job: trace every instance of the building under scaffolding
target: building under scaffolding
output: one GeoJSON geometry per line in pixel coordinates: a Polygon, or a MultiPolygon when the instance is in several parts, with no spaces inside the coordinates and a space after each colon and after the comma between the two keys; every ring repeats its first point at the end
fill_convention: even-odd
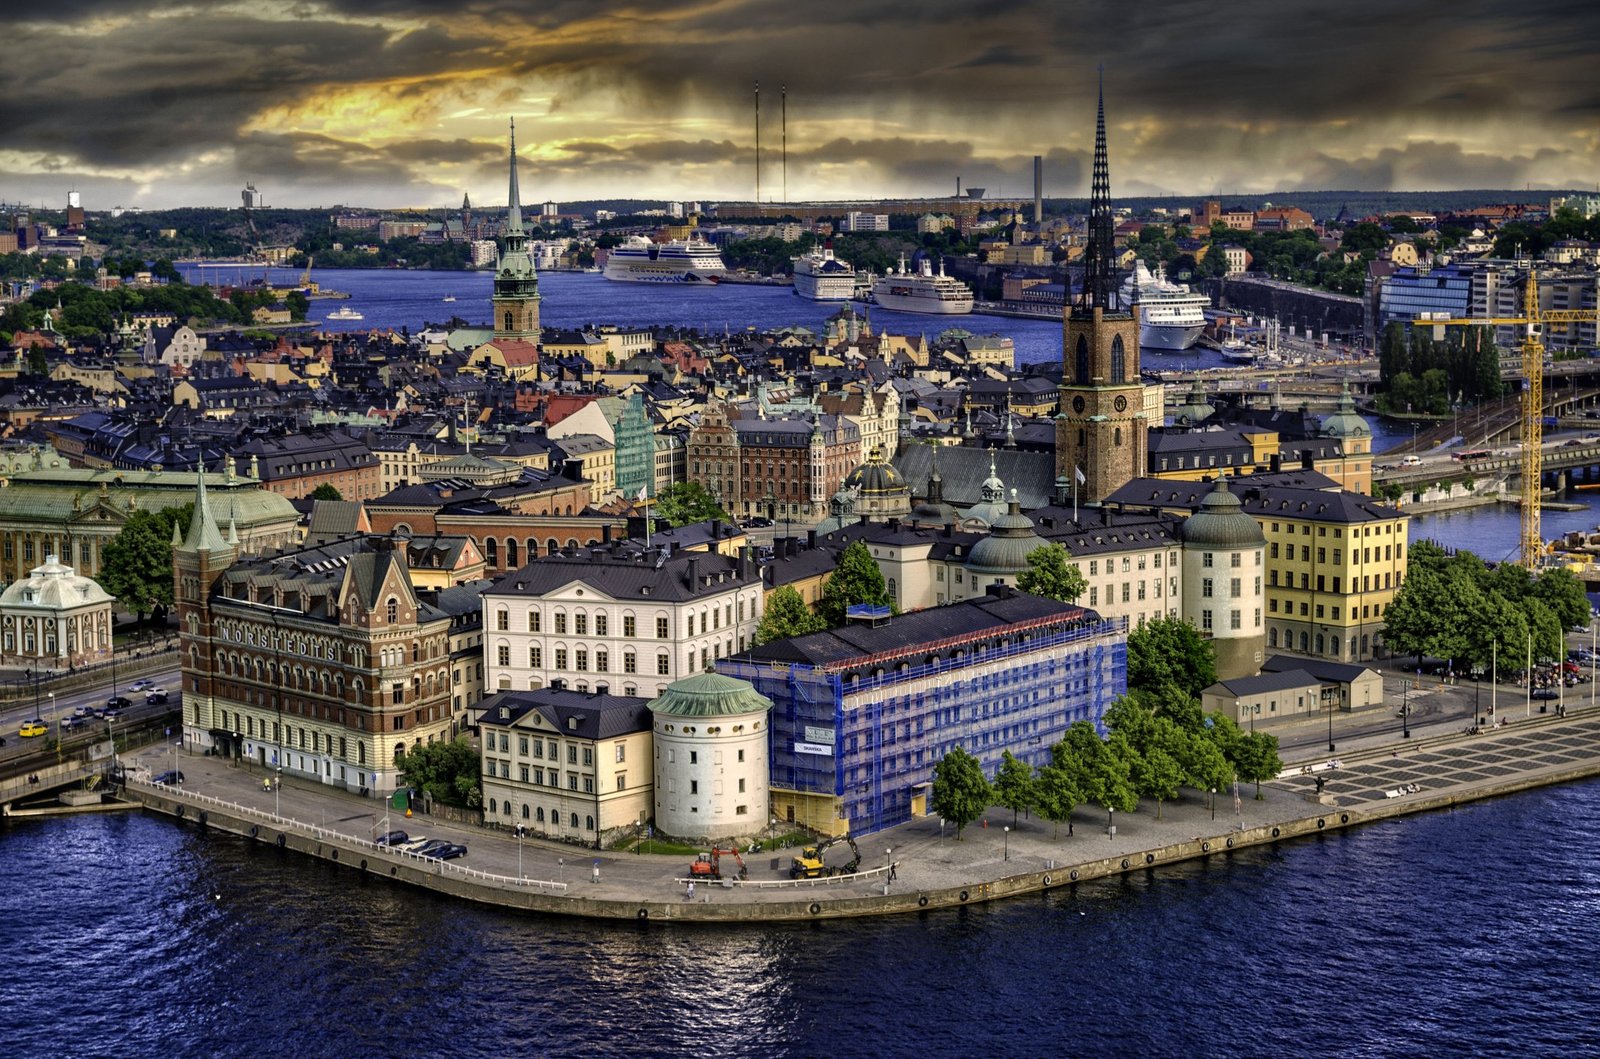
{"type": "Polygon", "coordinates": [[[1085,719],[1100,727],[1105,707],[1126,690],[1126,620],[1106,621],[1093,611],[995,586],[986,597],[775,642],[717,663],[718,672],[749,681],[776,704],[769,723],[773,813],[825,833],[867,834],[927,813],[934,766],[957,745],[975,755],[992,778],[1005,750],[1033,766],[1043,765],[1069,725],[1085,719]]]}

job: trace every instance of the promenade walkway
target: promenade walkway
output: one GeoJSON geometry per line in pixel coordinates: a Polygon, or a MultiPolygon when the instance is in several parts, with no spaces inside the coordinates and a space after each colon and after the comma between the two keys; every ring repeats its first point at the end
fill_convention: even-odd
{"type": "Polygon", "coordinates": [[[260,769],[155,746],[126,759],[153,774],[176,766],[186,774],[182,793],[132,783],[130,792],[161,812],[186,804],[185,821],[195,822],[204,796],[211,827],[270,841],[356,867],[479,901],[539,911],[593,916],[755,921],[898,913],[1005,897],[1227,851],[1413,811],[1440,808],[1492,794],[1600,773],[1600,710],[1581,709],[1564,718],[1536,716],[1480,735],[1463,735],[1452,721],[1418,728],[1403,746],[1388,732],[1345,741],[1335,756],[1324,752],[1289,769],[1256,799],[1252,788],[1198,794],[1192,790],[1160,810],[1148,803],[1132,815],[1079,807],[1069,828],[996,809],[960,837],[931,817],[861,839],[862,873],[844,878],[791,881],[786,870],[795,849],[750,856],[746,884],[699,883],[691,905],[684,882],[689,856],[598,851],[416,816],[410,819],[363,798],[290,779],[276,792],[263,790],[260,769]],[[469,857],[444,864],[405,857],[370,845],[370,838],[388,828],[465,843],[469,857]]]}

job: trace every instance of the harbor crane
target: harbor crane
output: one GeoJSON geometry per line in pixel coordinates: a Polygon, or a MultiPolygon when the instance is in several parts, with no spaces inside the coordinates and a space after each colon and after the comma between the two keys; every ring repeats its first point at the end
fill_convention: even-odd
{"type": "Polygon", "coordinates": [[[1525,569],[1534,570],[1544,545],[1541,533],[1541,491],[1543,443],[1543,386],[1544,356],[1543,331],[1545,326],[1590,323],[1600,324],[1600,306],[1592,310],[1545,310],[1540,307],[1537,269],[1530,266],[1524,282],[1522,315],[1516,316],[1498,316],[1418,320],[1434,327],[1437,335],[1445,326],[1514,326],[1522,328],[1521,354],[1523,387],[1521,415],[1521,528],[1519,542],[1520,563],[1525,569]]]}

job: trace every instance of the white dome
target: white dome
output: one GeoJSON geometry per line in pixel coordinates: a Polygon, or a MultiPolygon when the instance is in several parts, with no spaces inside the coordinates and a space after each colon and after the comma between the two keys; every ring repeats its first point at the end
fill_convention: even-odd
{"type": "Polygon", "coordinates": [[[56,555],[47,556],[44,564],[33,569],[28,578],[14,583],[0,595],[0,608],[37,608],[43,610],[68,610],[87,606],[114,602],[114,598],[91,578],[77,575],[72,567],[60,563],[56,555]]]}

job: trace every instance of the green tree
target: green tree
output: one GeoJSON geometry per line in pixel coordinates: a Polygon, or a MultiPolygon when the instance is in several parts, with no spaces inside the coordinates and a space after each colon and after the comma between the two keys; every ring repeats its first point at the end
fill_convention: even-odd
{"type": "Polygon", "coordinates": [[[436,800],[447,804],[472,808],[481,804],[480,758],[465,737],[451,741],[415,746],[397,759],[396,765],[408,784],[427,792],[436,800]]]}
{"type": "Polygon", "coordinates": [[[1226,788],[1235,771],[1220,748],[1213,740],[1203,736],[1189,739],[1184,747],[1185,755],[1180,763],[1184,773],[1185,783],[1201,791],[1214,791],[1226,788]]]}
{"type": "Polygon", "coordinates": [[[1068,820],[1072,812],[1082,799],[1074,783],[1072,770],[1054,762],[1039,768],[1035,782],[1035,798],[1034,809],[1041,817],[1055,824],[1054,837],[1059,837],[1059,824],[1068,820]]]}
{"type": "Polygon", "coordinates": [[[883,576],[863,541],[857,540],[850,543],[841,554],[818,602],[818,612],[829,628],[837,628],[845,624],[846,608],[858,604],[871,604],[893,607],[883,576]]]}
{"type": "Polygon", "coordinates": [[[330,483],[325,482],[318,485],[310,494],[310,499],[314,500],[335,501],[343,501],[342,493],[330,483]]]}
{"type": "Polygon", "coordinates": [[[1013,828],[1017,823],[1018,814],[1022,811],[1032,811],[1037,801],[1037,785],[1033,769],[1006,749],[992,785],[993,795],[997,804],[1013,810],[1013,828]]]}
{"type": "Polygon", "coordinates": [[[1153,799],[1157,806],[1157,819],[1161,819],[1163,801],[1177,798],[1185,773],[1180,761],[1191,736],[1167,717],[1152,718],[1148,744],[1133,755],[1130,764],[1130,779],[1139,796],[1153,799]]]}
{"type": "Polygon", "coordinates": [[[49,371],[45,349],[36,341],[30,345],[27,356],[27,372],[34,375],[46,375],[49,371]]]}
{"type": "Polygon", "coordinates": [[[1109,811],[1133,812],[1137,807],[1138,796],[1131,780],[1130,773],[1133,751],[1123,736],[1113,732],[1109,739],[1102,739],[1090,722],[1078,721],[1069,726],[1061,742],[1052,747],[1052,763],[1068,771],[1072,787],[1086,801],[1109,811]]]}
{"type": "Polygon", "coordinates": [[[1278,736],[1265,731],[1247,734],[1239,745],[1239,753],[1235,763],[1238,776],[1243,781],[1256,783],[1255,799],[1262,799],[1260,784],[1264,781],[1276,777],[1282,770],[1283,766],[1279,753],[1278,736]]]}
{"type": "Polygon", "coordinates": [[[1543,570],[1534,582],[1533,595],[1551,609],[1564,628],[1587,627],[1592,613],[1583,583],[1568,569],[1557,567],[1543,570]]]}
{"type": "Polygon", "coordinates": [[[790,586],[780,586],[767,597],[763,616],[754,635],[754,641],[757,646],[792,637],[825,630],[827,626],[826,622],[808,608],[796,590],[790,586]]]}
{"type": "Polygon", "coordinates": [[[104,545],[98,581],[105,590],[117,598],[122,607],[143,619],[146,614],[163,613],[173,605],[171,522],[160,514],[141,509],[132,511],[120,532],[104,545]]]}
{"type": "Polygon", "coordinates": [[[945,755],[935,767],[931,796],[931,806],[937,814],[957,827],[957,840],[960,840],[963,828],[980,816],[993,801],[993,792],[977,759],[958,745],[945,755]]]}
{"type": "Polygon", "coordinates": [[[1075,602],[1087,587],[1085,579],[1077,568],[1068,563],[1066,549],[1060,545],[1051,543],[1034,549],[1025,557],[1029,567],[1018,576],[1017,587],[1023,592],[1067,603],[1075,602]]]}
{"type": "Polygon", "coordinates": [[[1153,691],[1170,686],[1197,697],[1207,687],[1216,682],[1215,650],[1210,641],[1203,638],[1194,626],[1179,618],[1167,617],[1145,622],[1128,634],[1128,683],[1130,688],[1153,691]]]}
{"type": "Polygon", "coordinates": [[[672,485],[651,504],[653,515],[666,519],[674,527],[716,519],[729,519],[727,514],[714,497],[697,482],[679,482],[672,485]]]}
{"type": "Polygon", "coordinates": [[[309,310],[309,298],[300,290],[291,290],[284,297],[284,303],[290,313],[291,321],[305,321],[309,310]]]}

